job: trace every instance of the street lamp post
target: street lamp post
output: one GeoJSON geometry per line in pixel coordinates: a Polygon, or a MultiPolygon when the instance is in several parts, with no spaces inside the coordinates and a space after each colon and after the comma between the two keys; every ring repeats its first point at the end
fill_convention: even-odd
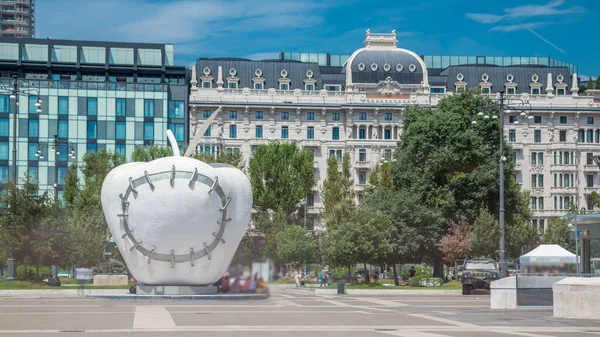
{"type": "MultiPolygon", "coordinates": [[[[499,101],[498,99],[499,115],[500,140],[499,149],[500,154],[499,161],[499,217],[500,230],[499,247],[499,276],[502,278],[507,276],[506,245],[505,207],[505,191],[504,164],[508,161],[504,154],[504,117],[505,109],[512,107],[506,103],[506,99],[504,91],[499,91],[499,101]]],[[[477,108],[478,112],[477,115],[482,116],[485,120],[490,118],[489,114],[484,114],[482,110],[488,110],[489,105],[485,105],[477,108]]],[[[520,101],[522,106],[529,103],[527,103],[520,99],[509,99],[509,101],[513,100],[520,101]]],[[[534,117],[522,111],[521,116],[528,116],[528,120],[534,117]]],[[[499,117],[493,114],[492,119],[496,119],[499,117]]],[[[472,124],[477,124],[476,120],[472,120],[472,124]]]]}
{"type": "MultiPolygon", "coordinates": [[[[60,153],[60,145],[67,145],[69,148],[69,153],[68,155],[70,159],[75,159],[75,153],[74,146],[71,142],[65,141],[61,141],[58,139],[58,135],[54,135],[54,139],[51,145],[51,151],[54,152],[54,182],[53,184],[55,201],[58,199],[58,160],[60,153]]],[[[44,159],[44,156],[42,152],[42,148],[48,146],[38,146],[37,152],[35,155],[40,159],[44,159]]]]}

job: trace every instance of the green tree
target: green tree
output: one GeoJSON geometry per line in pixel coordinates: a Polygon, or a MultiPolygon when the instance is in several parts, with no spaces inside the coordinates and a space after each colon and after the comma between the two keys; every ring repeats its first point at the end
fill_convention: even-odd
{"type": "Polygon", "coordinates": [[[277,244],[276,247],[277,255],[280,260],[286,263],[290,263],[299,268],[303,265],[314,262],[317,249],[317,243],[313,235],[304,228],[294,225],[286,225],[281,231],[276,234],[275,239],[277,244]]]}
{"type": "Polygon", "coordinates": [[[149,162],[153,160],[174,155],[171,148],[167,146],[152,146],[148,146],[144,147],[140,146],[135,148],[133,154],[132,152],[131,161],[136,162],[149,162]]]}
{"type": "MultiPolygon", "coordinates": [[[[455,270],[457,266],[457,260],[460,259],[466,258],[471,250],[472,226],[466,218],[462,217],[451,221],[447,234],[443,236],[440,242],[440,248],[446,260],[454,264],[455,270]]],[[[458,273],[454,274],[458,277],[458,273]]]]}
{"type": "Polygon", "coordinates": [[[392,188],[391,171],[391,163],[386,159],[374,167],[369,174],[369,178],[368,182],[367,193],[371,194],[375,193],[376,189],[381,187],[388,188],[392,188]]]}
{"type": "Polygon", "coordinates": [[[587,87],[587,89],[594,89],[594,87],[593,82],[591,76],[588,80],[587,87]]]}
{"type": "Polygon", "coordinates": [[[379,263],[385,261],[387,256],[392,252],[393,248],[394,233],[395,229],[390,218],[385,213],[371,207],[369,205],[363,204],[352,211],[349,218],[345,221],[341,222],[332,228],[328,228],[322,240],[322,247],[323,253],[326,263],[339,267],[346,267],[350,268],[358,263],[379,263]]]}
{"type": "Polygon", "coordinates": [[[336,156],[329,156],[327,163],[327,176],[324,182],[321,194],[321,198],[323,206],[322,213],[322,217],[328,228],[335,226],[347,220],[349,215],[353,210],[355,206],[355,198],[353,186],[353,182],[351,168],[351,160],[349,152],[345,152],[342,160],[341,171],[336,156]]]}
{"type": "Polygon", "coordinates": [[[72,162],[70,165],[65,178],[65,183],[63,195],[65,201],[67,205],[72,205],[77,197],[81,188],[78,173],[78,166],[76,162],[72,162]]]}
{"type": "Polygon", "coordinates": [[[312,151],[298,148],[295,143],[282,143],[274,142],[266,145],[262,145],[257,148],[249,162],[249,175],[253,190],[254,208],[261,212],[282,212],[287,215],[294,213],[298,210],[300,201],[307,197],[311,193],[315,183],[314,170],[313,166],[314,156],[312,151]]]}
{"type": "Polygon", "coordinates": [[[251,265],[251,263],[256,261],[260,255],[260,251],[259,246],[260,237],[247,233],[242,239],[240,243],[232,260],[231,265],[235,265],[239,264],[246,265],[251,265]]]}
{"type": "Polygon", "coordinates": [[[571,230],[570,232],[568,221],[564,219],[551,219],[548,223],[545,230],[541,240],[542,244],[556,244],[571,252],[575,253],[575,241],[571,237],[571,230]]]}
{"type": "MultiPolygon", "coordinates": [[[[471,90],[463,93],[442,98],[436,109],[421,107],[408,108],[405,114],[403,133],[394,156],[396,161],[392,163],[392,187],[397,190],[405,190],[407,194],[417,196],[420,204],[438,210],[445,220],[441,224],[444,233],[448,220],[463,216],[472,222],[478,215],[480,209],[484,208],[494,215],[498,213],[498,170],[500,127],[497,119],[480,119],[478,123],[472,125],[477,109],[487,105],[486,113],[490,115],[499,115],[499,109],[497,105],[475,91],[471,90]]],[[[523,205],[524,198],[519,186],[514,180],[514,163],[508,162],[505,166],[505,202],[507,227],[519,223],[529,221],[528,201],[523,205]]],[[[437,248],[430,251],[433,256],[436,276],[441,276],[441,254],[437,248]]],[[[503,156],[510,158],[512,154],[510,146],[505,142],[503,156]]]]}
{"type": "Polygon", "coordinates": [[[599,74],[596,78],[595,84],[595,88],[596,90],[600,90],[600,76],[599,74]]]}
{"type": "Polygon", "coordinates": [[[584,94],[587,89],[588,89],[586,85],[579,85],[578,88],[578,94],[580,95],[584,94]]]}

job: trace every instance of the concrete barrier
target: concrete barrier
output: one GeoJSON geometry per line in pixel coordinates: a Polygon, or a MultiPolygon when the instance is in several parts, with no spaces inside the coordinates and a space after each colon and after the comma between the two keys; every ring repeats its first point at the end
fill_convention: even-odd
{"type": "Polygon", "coordinates": [[[93,280],[93,286],[124,286],[128,285],[128,275],[108,274],[97,274],[99,275],[94,275],[93,280]]]}
{"type": "Polygon", "coordinates": [[[598,303],[600,303],[600,278],[592,278],[568,277],[554,284],[553,287],[554,300],[553,307],[554,317],[577,319],[589,319],[600,320],[600,310],[598,310],[598,303]]]}
{"type": "Polygon", "coordinates": [[[517,309],[517,303],[516,278],[515,276],[511,276],[491,282],[490,287],[490,305],[491,309],[517,309]]]}

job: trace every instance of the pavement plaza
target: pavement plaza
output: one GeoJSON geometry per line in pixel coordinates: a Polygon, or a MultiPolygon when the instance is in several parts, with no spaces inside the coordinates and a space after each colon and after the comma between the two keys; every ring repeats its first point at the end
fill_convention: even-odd
{"type": "Polygon", "coordinates": [[[232,336],[276,336],[299,337],[323,335],[330,337],[383,337],[388,336],[427,337],[451,337],[488,336],[493,337],[528,336],[533,337],[600,336],[600,321],[553,319],[551,309],[543,308],[520,309],[511,311],[493,311],[489,309],[489,294],[478,294],[470,296],[414,293],[368,296],[358,296],[316,295],[307,291],[289,290],[276,290],[269,300],[230,301],[144,301],[73,298],[28,298],[0,297],[0,336],[30,337],[39,336],[157,337],[172,336],[178,337],[203,336],[225,337],[232,336]]]}

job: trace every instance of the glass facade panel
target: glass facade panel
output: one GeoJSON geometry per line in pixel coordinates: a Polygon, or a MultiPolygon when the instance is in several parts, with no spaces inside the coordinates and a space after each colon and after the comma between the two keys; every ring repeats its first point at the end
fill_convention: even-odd
{"type": "Polygon", "coordinates": [[[19,56],[19,45],[16,43],[0,43],[0,59],[5,60],[18,60],[19,56]]]}
{"type": "Polygon", "coordinates": [[[97,122],[95,121],[88,121],[87,124],[87,138],[92,139],[96,139],[97,137],[97,122]]]}
{"type": "Polygon", "coordinates": [[[28,119],[28,136],[31,137],[39,137],[39,120],[30,119],[29,121],[28,119]]]}
{"type": "Polygon", "coordinates": [[[126,154],[126,146],[122,144],[116,144],[115,147],[115,152],[120,155],[125,156],[126,154]]]}
{"type": "Polygon", "coordinates": [[[138,49],[138,63],[139,65],[143,65],[160,66],[162,63],[162,55],[161,50],[151,49],[138,49]]]}
{"type": "Polygon", "coordinates": [[[39,144],[37,143],[29,142],[28,145],[28,160],[32,161],[37,160],[38,160],[38,155],[37,157],[38,152],[37,152],[39,148],[39,144]]]}
{"type": "Polygon", "coordinates": [[[152,99],[145,99],[144,102],[144,117],[154,117],[154,100],[152,99]]]}
{"type": "Polygon", "coordinates": [[[22,59],[25,61],[39,61],[48,62],[48,45],[40,44],[23,44],[22,47],[23,54],[22,55],[22,59]]]}
{"type": "Polygon", "coordinates": [[[5,183],[8,181],[9,171],[9,167],[7,166],[0,166],[0,183],[5,183]]]}
{"type": "Polygon", "coordinates": [[[134,55],[133,48],[121,48],[111,47],[109,54],[109,62],[110,64],[133,65],[134,55]]]}
{"type": "Polygon", "coordinates": [[[82,47],[81,58],[80,62],[83,63],[100,64],[104,64],[106,61],[105,47],[87,47],[82,47]]]}
{"type": "Polygon", "coordinates": [[[153,140],[154,138],[154,123],[152,122],[146,122],[144,123],[143,138],[145,140],[153,140]]]}
{"type": "Polygon", "coordinates": [[[30,182],[33,183],[38,183],[39,171],[38,167],[30,166],[29,168],[28,166],[28,173],[27,171],[29,183],[30,182]]]}
{"type": "Polygon", "coordinates": [[[68,138],[68,120],[59,120],[58,123],[58,137],[61,138],[68,138]]]}
{"type": "MultiPolygon", "coordinates": [[[[185,118],[184,114],[185,102],[183,101],[169,101],[169,113],[168,117],[171,118],[185,118]]],[[[204,117],[207,118],[209,117],[204,117]]]]}
{"type": "Polygon", "coordinates": [[[122,117],[126,116],[126,99],[124,98],[116,98],[115,105],[115,112],[116,116],[118,116],[122,117]]]}
{"type": "Polygon", "coordinates": [[[88,97],[87,100],[87,114],[90,115],[97,115],[98,112],[97,111],[98,104],[97,103],[97,98],[93,97],[88,97]]]}
{"type": "Polygon", "coordinates": [[[0,121],[0,137],[8,137],[9,135],[10,130],[9,123],[9,119],[7,118],[1,118],[0,121]]]}
{"type": "MultiPolygon", "coordinates": [[[[176,123],[172,123],[168,125],[168,127],[173,133],[175,137],[178,142],[184,142],[185,140],[185,126],[184,124],[176,123]]],[[[209,132],[210,128],[206,130],[209,132]]],[[[207,136],[206,133],[205,131],[205,136],[207,136]]]]}
{"type": "Polygon", "coordinates": [[[97,144],[87,144],[86,151],[87,149],[87,153],[88,152],[96,153],[97,151],[97,144]]]}
{"type": "Polygon", "coordinates": [[[121,121],[117,121],[115,125],[115,138],[121,140],[125,139],[126,137],[126,122],[121,121]]]}
{"type": "Polygon", "coordinates": [[[58,97],[58,114],[64,115],[68,115],[69,111],[69,98],[67,97],[62,96],[58,97]]]}
{"type": "Polygon", "coordinates": [[[36,104],[38,100],[38,97],[33,95],[30,95],[28,98],[28,111],[30,114],[34,114],[37,113],[37,109],[36,104]]]}
{"type": "Polygon", "coordinates": [[[0,160],[8,160],[9,158],[9,143],[7,142],[0,142],[0,160]]]}
{"type": "Polygon", "coordinates": [[[9,109],[10,99],[8,95],[0,95],[0,112],[10,112],[9,109]]]}
{"type": "Polygon", "coordinates": [[[61,46],[57,45],[52,47],[52,52],[51,57],[52,57],[51,61],[54,62],[72,63],[76,63],[77,59],[77,46],[61,46]]]}

